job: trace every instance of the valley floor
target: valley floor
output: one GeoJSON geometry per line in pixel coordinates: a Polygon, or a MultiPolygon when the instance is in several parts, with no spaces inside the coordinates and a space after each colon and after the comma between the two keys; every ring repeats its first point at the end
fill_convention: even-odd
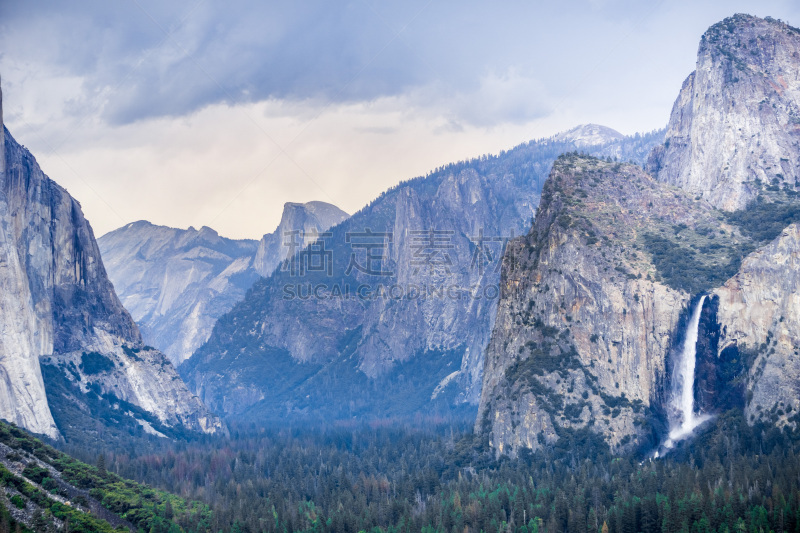
{"type": "MultiPolygon", "coordinates": [[[[604,443],[587,432],[578,432],[535,454],[521,452],[519,459],[495,458],[485,443],[478,440],[467,423],[455,421],[311,427],[233,428],[231,439],[205,439],[183,444],[157,444],[142,453],[106,452],[103,461],[111,471],[209,505],[214,514],[208,525],[211,531],[412,531],[561,532],[797,531],[800,526],[800,434],[757,426],[751,428],[733,410],[716,418],[706,431],[658,461],[647,460],[645,451],[637,458],[612,457],[604,443]]],[[[98,460],[85,450],[83,460],[98,460]]]]}

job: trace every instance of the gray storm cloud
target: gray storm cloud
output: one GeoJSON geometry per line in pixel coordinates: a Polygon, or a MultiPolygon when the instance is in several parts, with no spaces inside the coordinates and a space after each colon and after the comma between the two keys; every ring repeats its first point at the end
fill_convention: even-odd
{"type": "Polygon", "coordinates": [[[75,114],[100,106],[102,118],[111,124],[124,124],[151,117],[180,116],[214,103],[245,103],[269,99],[313,99],[329,102],[355,102],[409,93],[415,95],[418,104],[445,108],[456,121],[484,126],[506,121],[523,121],[545,113],[544,97],[573,83],[573,76],[563,74],[563,63],[602,61],[586,41],[609,39],[608,24],[592,23],[604,18],[623,27],[648,10],[639,3],[617,1],[611,14],[598,9],[597,2],[571,1],[554,6],[543,2],[512,2],[498,6],[475,2],[412,1],[393,3],[359,1],[263,2],[250,0],[220,3],[205,1],[162,2],[139,0],[132,2],[3,2],[0,6],[4,46],[38,66],[56,69],[84,78],[83,95],[72,104],[75,114]]]}
{"type": "Polygon", "coordinates": [[[722,0],[651,2],[620,0],[511,1],[499,3],[433,0],[385,1],[330,1],[98,0],[0,0],[0,63],[5,101],[5,121],[17,139],[31,148],[46,171],[80,200],[98,235],[139,218],[177,227],[210,225],[225,235],[256,237],[273,230],[285,201],[325,200],[353,213],[390,186],[449,162],[495,152],[587,122],[601,123],[628,134],[663,127],[683,78],[694,69],[697,39],[709,25],[737,11],[800,22],[800,6],[790,0],[722,0]]]}

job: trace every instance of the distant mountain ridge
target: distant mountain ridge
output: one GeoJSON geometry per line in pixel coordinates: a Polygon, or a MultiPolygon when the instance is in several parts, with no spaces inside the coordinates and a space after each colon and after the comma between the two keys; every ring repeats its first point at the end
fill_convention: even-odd
{"type": "Polygon", "coordinates": [[[558,134],[552,138],[557,141],[571,142],[578,148],[607,144],[624,139],[624,135],[613,129],[608,127],[596,124],[584,124],[558,134]]]}
{"type": "Polygon", "coordinates": [[[257,241],[225,239],[209,228],[182,230],[139,221],[110,232],[98,239],[98,244],[111,280],[122,302],[140,326],[146,342],[163,350],[177,366],[205,340],[203,332],[211,328],[218,315],[235,303],[258,277],[252,266],[252,259],[258,247],[257,241]]]}
{"type": "MultiPolygon", "coordinates": [[[[474,408],[480,395],[483,358],[497,303],[493,297],[478,299],[463,294],[496,294],[504,238],[527,231],[538,204],[538,193],[554,159],[563,152],[580,149],[574,142],[552,138],[526,143],[502,154],[449,165],[426,176],[400,183],[338,226],[317,247],[296,257],[298,265],[327,256],[332,268],[321,271],[293,271],[290,265],[257,282],[240,303],[219,319],[208,342],[180,367],[180,372],[204,400],[224,414],[258,419],[291,416],[346,417],[403,415],[474,408]],[[368,298],[346,296],[360,287],[372,291],[368,298]],[[414,299],[415,288],[434,293],[431,297],[414,299]],[[411,298],[395,297],[406,290],[411,298]]],[[[653,146],[663,139],[661,131],[582,148],[605,157],[623,157],[643,163],[653,146]]]]}
{"type": "Polygon", "coordinates": [[[322,202],[310,202],[306,204],[286,203],[279,227],[273,233],[265,234],[261,241],[227,239],[209,227],[180,229],[154,225],[146,221],[130,223],[99,238],[98,243],[107,271],[122,302],[140,326],[145,342],[162,350],[175,365],[179,365],[207,340],[217,319],[233,307],[260,276],[269,274],[286,256],[290,248],[285,245],[285,233],[299,229],[308,240],[314,232],[321,232],[346,218],[347,214],[330,204],[322,202]]]}

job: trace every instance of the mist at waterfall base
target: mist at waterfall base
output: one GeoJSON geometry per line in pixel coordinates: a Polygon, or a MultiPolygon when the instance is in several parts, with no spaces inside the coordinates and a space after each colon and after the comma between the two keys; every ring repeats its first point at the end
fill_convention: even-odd
{"type": "Polygon", "coordinates": [[[698,301],[687,324],[684,340],[673,371],[671,397],[669,408],[669,434],[654,455],[656,458],[668,452],[677,443],[692,435],[695,429],[713,417],[708,414],[695,412],[694,388],[696,361],[696,350],[700,318],[706,296],[702,295],[698,301]]]}

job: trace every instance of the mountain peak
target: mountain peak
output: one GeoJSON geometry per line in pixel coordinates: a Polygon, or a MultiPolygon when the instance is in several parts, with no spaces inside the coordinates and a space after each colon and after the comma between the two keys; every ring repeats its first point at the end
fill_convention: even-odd
{"type": "Polygon", "coordinates": [[[768,16],[763,18],[743,13],[737,13],[709,27],[701,38],[701,42],[705,42],[714,41],[719,39],[736,35],[751,28],[762,30],[768,28],[780,31],[797,31],[799,30],[782,21],[768,16]]]}
{"type": "Polygon", "coordinates": [[[6,165],[5,144],[5,132],[3,116],[3,103],[1,81],[0,79],[0,176],[5,172],[6,165]]]}
{"type": "Polygon", "coordinates": [[[571,142],[581,148],[591,146],[595,146],[623,139],[625,137],[619,132],[606,126],[590,123],[580,125],[561,133],[555,135],[553,140],[565,142],[571,142]]]}
{"type": "Polygon", "coordinates": [[[794,81],[800,76],[800,30],[774,19],[762,19],[748,15],[736,15],[712,26],[704,35],[699,48],[696,70],[686,79],[672,110],[664,145],[655,149],[648,162],[648,169],[662,181],[682,188],[709,201],[716,207],[731,211],[744,208],[768,185],[798,190],[800,151],[796,146],[800,133],[800,89],[794,81]]]}
{"type": "Polygon", "coordinates": [[[268,276],[287,255],[292,247],[284,246],[284,236],[287,232],[300,231],[303,235],[301,245],[305,246],[315,232],[323,232],[348,218],[348,214],[332,204],[320,201],[313,201],[305,203],[297,203],[289,202],[285,203],[280,223],[277,229],[272,233],[264,235],[261,240],[254,264],[257,271],[263,276],[268,276]]]}
{"type": "Polygon", "coordinates": [[[0,416],[29,430],[56,438],[76,433],[83,423],[95,424],[102,416],[99,412],[113,405],[112,396],[148,412],[158,424],[209,433],[225,430],[222,423],[190,392],[161,352],[145,347],[139,329],[118,298],[107,275],[92,228],[84,217],[79,204],[61,187],[44,174],[32,154],[22,146],[4,129],[4,162],[9,172],[0,175],[0,283],[4,287],[0,301],[0,351],[4,378],[0,398],[0,416]],[[95,391],[99,402],[77,416],[69,409],[90,390],[95,391]]]}
{"type": "Polygon", "coordinates": [[[257,241],[228,239],[219,235],[217,231],[207,226],[183,229],[152,224],[146,220],[128,224],[101,237],[98,242],[107,271],[122,302],[142,329],[145,342],[162,350],[177,366],[206,340],[217,317],[231,307],[258,276],[250,267],[257,248],[257,241]]]}
{"type": "Polygon", "coordinates": [[[314,216],[323,221],[330,221],[332,225],[341,221],[349,217],[349,214],[340,209],[336,205],[321,201],[310,201],[305,203],[285,202],[282,217],[282,222],[293,213],[300,211],[314,216]]]}

